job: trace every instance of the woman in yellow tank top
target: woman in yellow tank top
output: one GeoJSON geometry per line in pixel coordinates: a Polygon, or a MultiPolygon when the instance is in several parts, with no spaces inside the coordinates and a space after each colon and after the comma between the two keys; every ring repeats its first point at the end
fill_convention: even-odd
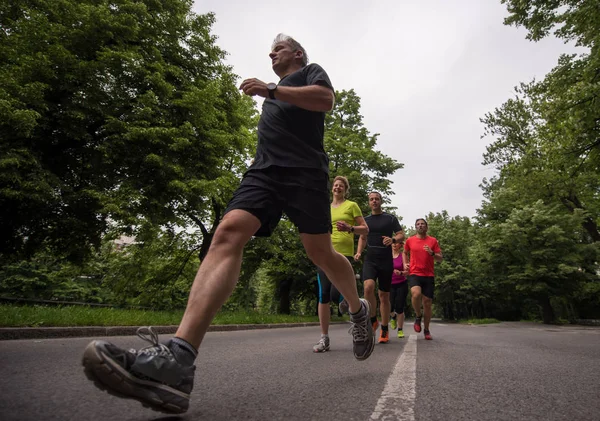
{"type": "MultiPolygon", "coordinates": [[[[354,235],[368,235],[368,227],[357,204],[352,201],[346,199],[350,188],[348,180],[342,176],[336,176],[332,187],[333,199],[331,205],[332,229],[332,243],[335,250],[346,257],[352,265],[354,259],[354,235]]],[[[318,268],[317,278],[319,289],[318,300],[319,298],[318,310],[321,332],[321,340],[313,347],[313,351],[318,353],[328,351],[330,346],[328,332],[330,321],[330,302],[339,303],[343,298],[337,290],[331,283],[322,270],[318,268]]],[[[343,303],[340,307],[344,308],[343,303]]]]}

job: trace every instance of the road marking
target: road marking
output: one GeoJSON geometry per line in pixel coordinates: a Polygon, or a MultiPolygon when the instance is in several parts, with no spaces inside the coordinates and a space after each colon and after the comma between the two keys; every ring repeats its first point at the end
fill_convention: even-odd
{"type": "Polygon", "coordinates": [[[387,382],[371,416],[369,420],[388,420],[415,421],[415,416],[414,411],[416,396],[416,369],[417,347],[417,335],[409,335],[407,344],[406,344],[402,353],[398,358],[392,372],[388,378],[387,382]]]}

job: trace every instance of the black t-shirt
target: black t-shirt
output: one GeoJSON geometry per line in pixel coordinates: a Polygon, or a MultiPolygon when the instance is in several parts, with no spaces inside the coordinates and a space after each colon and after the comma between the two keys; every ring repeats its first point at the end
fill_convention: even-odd
{"type": "Polygon", "coordinates": [[[391,246],[384,246],[382,236],[393,237],[393,234],[403,230],[397,218],[390,214],[383,212],[376,215],[372,214],[365,217],[365,220],[369,228],[369,232],[367,238],[367,258],[370,259],[391,259],[393,258],[391,246]]]}
{"type": "MultiPolygon", "coordinates": [[[[323,142],[325,113],[306,110],[286,102],[267,98],[263,103],[262,112],[258,125],[258,144],[255,158],[250,170],[266,168],[270,166],[291,167],[318,169],[328,173],[329,160],[324,150],[323,142]]],[[[277,86],[285,86],[298,87],[312,85],[321,85],[333,90],[330,80],[326,72],[317,64],[310,64],[282,78],[277,86]]]]}

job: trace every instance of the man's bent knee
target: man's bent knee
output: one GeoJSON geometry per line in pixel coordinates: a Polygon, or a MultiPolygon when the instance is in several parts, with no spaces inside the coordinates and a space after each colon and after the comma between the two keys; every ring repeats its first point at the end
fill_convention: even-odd
{"type": "Polygon", "coordinates": [[[365,280],[364,283],[364,291],[365,295],[369,295],[374,294],[375,290],[375,284],[374,280],[365,280]]]}
{"type": "Polygon", "coordinates": [[[211,248],[216,247],[220,247],[243,248],[252,236],[260,227],[260,221],[254,216],[246,211],[234,210],[227,214],[218,226],[211,242],[211,248]]]}
{"type": "MultiPolygon", "coordinates": [[[[316,266],[323,268],[331,265],[333,259],[337,258],[336,254],[339,254],[333,248],[329,234],[301,234],[301,238],[308,257],[316,266]]],[[[342,257],[344,256],[338,255],[342,257]]]]}

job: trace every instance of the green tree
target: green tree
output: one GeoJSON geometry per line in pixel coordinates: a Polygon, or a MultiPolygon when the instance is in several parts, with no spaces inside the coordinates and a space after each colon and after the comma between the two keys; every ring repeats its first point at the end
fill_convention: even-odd
{"type": "Polygon", "coordinates": [[[436,238],[440,244],[444,258],[441,263],[436,263],[435,271],[436,287],[436,309],[441,308],[441,315],[446,319],[452,320],[465,313],[461,306],[467,301],[472,301],[475,297],[468,295],[462,286],[469,284],[472,275],[469,254],[473,241],[473,227],[469,218],[456,216],[451,218],[446,211],[435,214],[431,213],[426,217],[429,227],[428,234],[436,238]]]}
{"type": "Polygon", "coordinates": [[[525,27],[531,40],[537,41],[550,33],[585,48],[582,54],[561,55],[557,65],[543,80],[520,84],[516,89],[516,96],[484,117],[485,135],[493,138],[484,155],[484,164],[495,166],[498,175],[482,183],[485,199],[479,211],[479,231],[471,256],[474,285],[484,285],[490,304],[486,309],[510,317],[525,317],[541,305],[544,321],[554,320],[556,310],[573,318],[581,307],[586,314],[597,314],[598,268],[597,253],[600,236],[598,225],[600,214],[600,119],[600,77],[600,10],[594,1],[527,1],[503,0],[510,12],[504,23],[525,27]],[[569,269],[552,267],[553,273],[543,259],[563,261],[569,269]],[[526,239],[508,238],[508,232],[517,232],[518,226],[526,239]],[[579,222],[583,231],[569,224],[579,222]],[[560,233],[560,239],[553,239],[552,234],[560,233]],[[515,240],[515,250],[507,245],[515,240]],[[535,226],[537,230],[528,230],[529,226],[535,226]]]}
{"type": "Polygon", "coordinates": [[[339,174],[348,178],[351,187],[349,198],[357,202],[364,212],[369,212],[367,196],[368,192],[375,190],[384,195],[384,201],[389,203],[388,197],[392,192],[392,181],[388,178],[398,170],[403,168],[403,164],[384,154],[376,149],[378,134],[370,134],[369,130],[364,126],[363,118],[360,112],[360,98],[353,89],[336,91],[336,101],[333,111],[326,116],[324,141],[326,150],[330,159],[330,174],[332,179],[339,174]]]}
{"type": "Polygon", "coordinates": [[[244,159],[252,149],[253,108],[251,100],[242,98],[235,85],[235,76],[222,61],[225,53],[216,46],[211,30],[213,14],[197,15],[191,12],[192,0],[82,0],[16,0],[0,4],[0,253],[6,257],[27,257],[46,247],[71,260],[80,261],[90,254],[90,245],[98,245],[110,219],[125,228],[138,224],[140,217],[155,225],[191,221],[198,222],[206,237],[211,231],[203,225],[212,218],[217,221],[223,205],[219,189],[230,190],[242,170],[244,159]]]}
{"type": "Polygon", "coordinates": [[[185,307],[190,289],[200,262],[197,257],[198,238],[184,231],[159,227],[146,223],[137,228],[135,241],[124,247],[116,247],[112,236],[106,236],[102,247],[93,260],[82,269],[101,278],[103,288],[108,291],[113,298],[111,304],[141,306],[159,309],[180,309],[185,307]]]}
{"type": "Polygon", "coordinates": [[[495,165],[501,172],[495,184],[513,188],[523,187],[520,191],[532,199],[530,203],[542,198],[546,204],[556,200],[572,212],[581,209],[586,213],[582,223],[592,241],[600,241],[598,222],[600,214],[600,179],[597,175],[600,171],[600,32],[600,11],[596,1],[553,1],[531,0],[527,1],[503,0],[510,14],[504,23],[525,27],[528,31],[528,38],[536,41],[546,36],[554,29],[554,35],[567,41],[573,41],[588,51],[578,55],[561,55],[558,64],[542,81],[523,84],[517,89],[517,96],[492,113],[488,114],[484,120],[489,135],[498,138],[488,149],[484,162],[495,165]]]}
{"type": "Polygon", "coordinates": [[[580,282],[584,280],[585,273],[582,269],[587,254],[593,251],[593,246],[581,242],[582,234],[581,223],[582,213],[567,214],[556,206],[547,206],[540,200],[534,204],[513,210],[507,220],[499,225],[498,236],[492,239],[492,249],[494,253],[491,258],[500,260],[500,265],[506,267],[502,271],[517,293],[534,300],[539,304],[544,323],[555,322],[555,313],[550,300],[562,297],[569,299],[578,288],[580,282]]]}
{"type": "Polygon", "coordinates": [[[536,41],[548,36],[552,29],[555,29],[554,35],[567,41],[575,41],[577,45],[589,47],[597,46],[600,38],[600,12],[597,2],[593,0],[501,0],[502,5],[506,3],[509,15],[503,22],[507,25],[524,26],[529,32],[527,38],[536,41]]]}

